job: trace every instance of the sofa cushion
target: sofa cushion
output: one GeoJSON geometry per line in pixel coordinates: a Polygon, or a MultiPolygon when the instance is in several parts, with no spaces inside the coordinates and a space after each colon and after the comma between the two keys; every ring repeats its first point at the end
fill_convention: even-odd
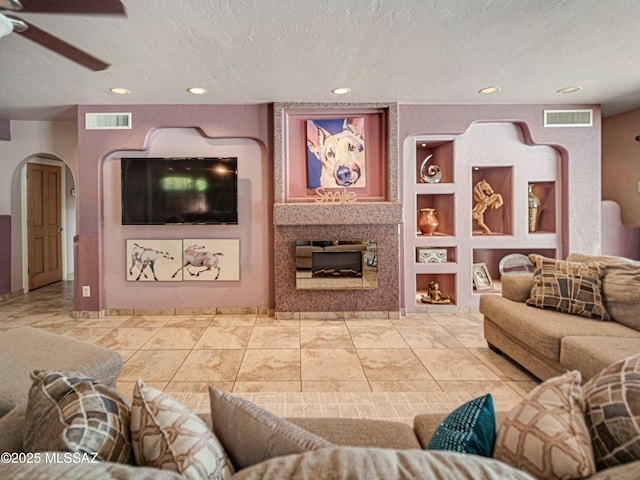
{"type": "Polygon", "coordinates": [[[428,450],[447,450],[462,453],[469,453],[488,457],[492,456],[496,433],[496,425],[495,414],[492,397],[489,393],[463,404],[446,417],[435,432],[427,447],[428,450]]]}
{"type": "Polygon", "coordinates": [[[133,399],[131,410],[131,437],[135,458],[138,465],[174,471],[189,479],[223,480],[231,477],[233,470],[222,445],[202,420],[170,395],[146,385],[139,379],[134,388],[133,399]]]}
{"type": "Polygon", "coordinates": [[[617,361],[630,356],[640,351],[640,337],[634,336],[630,338],[591,336],[568,336],[561,339],[561,346],[560,363],[568,369],[581,371],[583,380],[587,380],[597,375],[603,369],[617,361]]]}
{"type": "Polygon", "coordinates": [[[240,471],[232,478],[240,480],[282,480],[286,479],[309,480],[383,479],[388,480],[421,479],[492,480],[534,480],[531,475],[489,458],[472,455],[462,455],[454,452],[344,447],[336,447],[300,454],[277,457],[240,471]]]}
{"type": "Polygon", "coordinates": [[[87,463],[54,463],[48,463],[44,462],[38,463],[0,463],[0,478],[15,480],[181,480],[185,480],[180,475],[174,472],[160,470],[152,468],[145,468],[109,462],[87,463]]]}
{"type": "Polygon", "coordinates": [[[210,387],[209,389],[212,419],[212,428],[214,433],[221,441],[235,467],[239,470],[250,466],[272,457],[304,452],[334,446],[330,442],[307,431],[291,422],[281,418],[245,399],[210,387]]]}
{"type": "Polygon", "coordinates": [[[77,452],[95,455],[102,461],[129,462],[131,458],[131,445],[129,439],[130,418],[129,403],[121,394],[114,389],[80,376],[45,371],[32,373],[33,383],[29,393],[23,437],[23,447],[25,452],[42,452],[46,451],[77,452]]]}
{"type": "Polygon", "coordinates": [[[494,458],[526,471],[538,478],[553,479],[573,478],[587,478],[595,473],[595,468],[591,443],[584,416],[580,372],[572,371],[560,376],[551,378],[534,388],[509,414],[498,431],[494,452],[494,458]]]}
{"type": "Polygon", "coordinates": [[[530,296],[531,290],[533,286],[533,274],[527,273],[520,274],[504,274],[501,276],[502,290],[502,295],[503,297],[516,302],[520,302],[524,303],[530,296]]]}
{"type": "Polygon", "coordinates": [[[508,336],[518,339],[539,355],[557,362],[560,358],[561,339],[566,336],[601,336],[626,338],[630,336],[640,338],[640,333],[615,322],[604,322],[575,315],[570,315],[552,310],[533,308],[521,303],[511,301],[496,295],[482,295],[480,299],[480,311],[508,336]]]}
{"type": "Polygon", "coordinates": [[[595,458],[598,470],[635,461],[640,459],[640,353],[612,364],[585,384],[584,388],[585,410],[586,420],[593,443],[595,458]]]}
{"type": "Polygon", "coordinates": [[[605,308],[602,295],[602,286],[603,264],[596,262],[581,263],[577,262],[570,262],[543,257],[539,255],[533,254],[528,257],[534,265],[533,276],[533,285],[530,297],[525,303],[531,306],[556,310],[562,312],[600,320],[611,320],[605,308]]]}
{"type": "Polygon", "coordinates": [[[113,387],[121,371],[123,362],[120,354],[112,350],[31,327],[22,327],[0,332],[0,386],[0,417],[27,399],[27,394],[32,383],[30,373],[35,370],[66,371],[74,371],[105,385],[113,387]]]}
{"type": "Polygon", "coordinates": [[[640,262],[617,257],[605,256],[590,256],[579,254],[570,254],[568,260],[579,262],[588,262],[597,261],[603,263],[606,267],[602,281],[602,287],[605,305],[610,315],[615,321],[634,329],[640,331],[640,289],[640,262]]]}
{"type": "Polygon", "coordinates": [[[358,418],[333,418],[313,417],[311,418],[287,418],[292,422],[304,429],[319,436],[335,445],[363,447],[373,447],[403,449],[418,449],[422,448],[412,428],[405,423],[383,420],[377,420],[358,418]]]}

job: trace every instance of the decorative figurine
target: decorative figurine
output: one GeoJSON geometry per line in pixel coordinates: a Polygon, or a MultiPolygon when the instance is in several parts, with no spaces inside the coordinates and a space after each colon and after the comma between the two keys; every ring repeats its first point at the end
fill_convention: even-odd
{"type": "Polygon", "coordinates": [[[440,304],[448,304],[452,301],[449,296],[443,296],[441,292],[439,287],[439,283],[432,281],[429,285],[427,294],[421,296],[421,303],[440,304]]]}
{"type": "Polygon", "coordinates": [[[484,222],[484,214],[488,208],[497,209],[503,205],[503,199],[501,195],[495,192],[488,182],[483,179],[475,185],[473,192],[474,192],[473,196],[476,203],[472,211],[472,219],[477,221],[478,225],[486,235],[492,233],[488,226],[484,222]]]}

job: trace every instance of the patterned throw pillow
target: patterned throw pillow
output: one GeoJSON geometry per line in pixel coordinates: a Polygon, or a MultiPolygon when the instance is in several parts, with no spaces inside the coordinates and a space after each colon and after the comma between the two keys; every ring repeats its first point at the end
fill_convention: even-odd
{"type": "Polygon", "coordinates": [[[603,302],[602,287],[602,280],[604,265],[600,262],[578,263],[547,258],[533,254],[528,257],[534,265],[533,286],[530,297],[525,304],[539,308],[546,308],[599,320],[611,320],[603,302]]]}
{"type": "Polygon", "coordinates": [[[592,446],[584,416],[580,372],[572,371],[560,376],[548,379],[530,392],[526,398],[512,409],[498,431],[494,451],[494,458],[527,472],[538,478],[550,479],[562,479],[567,478],[578,479],[591,477],[595,472],[592,446]]]}
{"type": "Polygon", "coordinates": [[[249,401],[240,397],[209,387],[213,431],[223,444],[235,467],[239,470],[274,457],[316,450],[333,446],[333,444],[285,419],[281,418],[249,401]]]}
{"type": "Polygon", "coordinates": [[[618,465],[640,460],[640,354],[619,361],[606,368],[584,385],[585,412],[587,425],[592,439],[597,470],[601,470],[618,465]]]}
{"type": "Polygon", "coordinates": [[[496,434],[496,422],[492,396],[488,394],[470,401],[459,407],[447,416],[435,432],[428,445],[426,450],[445,450],[491,457],[493,450],[496,434]]]}
{"type": "Polygon", "coordinates": [[[221,444],[201,419],[168,394],[149,386],[139,380],[134,388],[133,402],[131,408],[131,437],[134,455],[138,465],[154,467],[159,469],[176,471],[188,479],[224,480],[230,478],[233,473],[233,469],[221,444]]]}
{"type": "Polygon", "coordinates": [[[59,451],[85,454],[100,460],[124,463],[131,461],[131,446],[129,438],[130,416],[128,401],[116,390],[79,375],[72,374],[68,375],[58,372],[34,371],[31,375],[33,382],[29,392],[23,437],[23,448],[25,452],[59,451]]]}

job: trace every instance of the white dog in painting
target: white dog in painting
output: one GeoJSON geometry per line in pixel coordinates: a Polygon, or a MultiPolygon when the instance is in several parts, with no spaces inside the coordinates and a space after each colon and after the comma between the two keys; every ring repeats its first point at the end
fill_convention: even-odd
{"type": "Polygon", "coordinates": [[[365,186],[364,117],[345,118],[342,131],[332,134],[313,121],[307,121],[307,147],[320,161],[322,166],[320,178],[321,187],[330,188],[356,186],[365,186]]]}

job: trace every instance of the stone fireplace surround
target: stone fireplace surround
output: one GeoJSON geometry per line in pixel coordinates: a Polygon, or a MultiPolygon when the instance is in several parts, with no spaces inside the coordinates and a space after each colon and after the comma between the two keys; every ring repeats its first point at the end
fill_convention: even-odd
{"type": "Polygon", "coordinates": [[[400,318],[400,226],[403,216],[402,205],[399,200],[399,155],[397,133],[397,104],[291,103],[275,103],[274,108],[274,258],[275,310],[276,318],[365,318],[369,316],[400,318]],[[339,113],[363,109],[384,109],[387,117],[386,160],[386,201],[333,204],[309,202],[286,202],[286,177],[288,156],[287,133],[287,116],[288,112],[339,113]],[[312,239],[339,238],[376,240],[378,245],[378,288],[374,290],[312,291],[296,289],[295,246],[299,238],[312,239]]]}

